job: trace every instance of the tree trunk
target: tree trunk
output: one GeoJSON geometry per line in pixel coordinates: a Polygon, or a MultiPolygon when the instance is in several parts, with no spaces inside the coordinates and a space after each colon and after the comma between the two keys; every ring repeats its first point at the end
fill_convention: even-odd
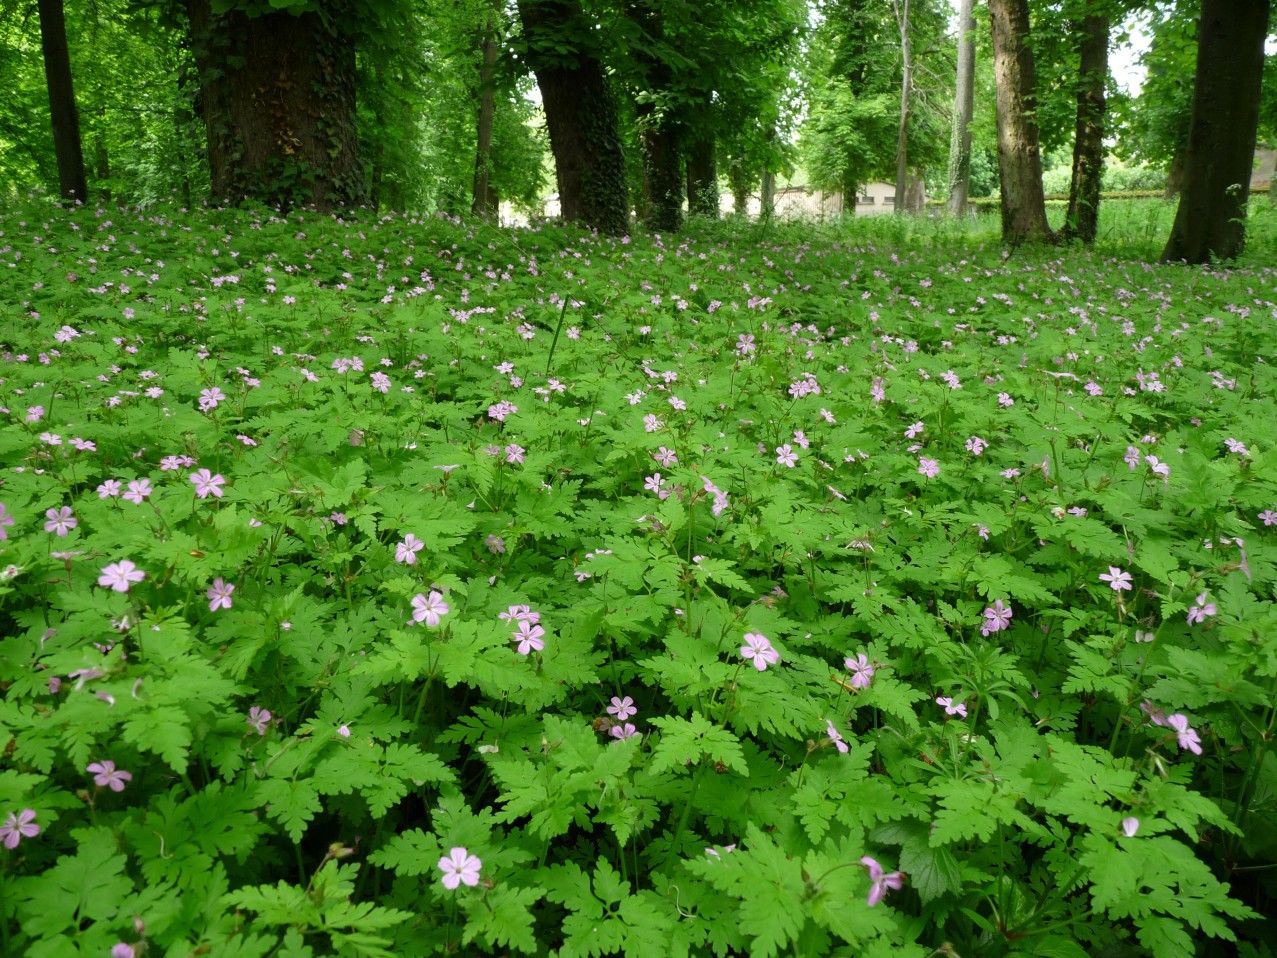
{"type": "Polygon", "coordinates": [[[893,211],[898,214],[907,211],[906,196],[908,188],[908,130],[912,89],[912,62],[909,30],[910,0],[892,0],[900,37],[902,60],[902,77],[896,157],[896,179],[893,211]]]}
{"type": "Polygon", "coordinates": [[[46,82],[49,99],[54,148],[59,177],[59,193],[63,198],[82,203],[87,200],[87,187],[78,119],[73,88],[62,0],[39,0],[38,9],[46,82]]]}
{"type": "Polygon", "coordinates": [[[760,217],[769,217],[775,212],[775,174],[768,168],[763,172],[762,177],[760,194],[760,217]]]}
{"type": "Polygon", "coordinates": [[[1079,38],[1080,66],[1076,102],[1075,138],[1068,204],[1062,238],[1079,239],[1086,245],[1093,244],[1097,234],[1103,167],[1105,100],[1105,88],[1108,72],[1109,17],[1101,15],[1090,15],[1072,24],[1072,32],[1079,38]]]}
{"type": "Polygon", "coordinates": [[[970,125],[973,114],[974,74],[975,62],[975,21],[972,0],[960,0],[958,57],[957,62],[955,103],[950,147],[948,212],[951,216],[962,217],[966,213],[969,191],[971,153],[971,138],[970,125]]]}
{"type": "Polygon", "coordinates": [[[1036,108],[1034,59],[1029,42],[1028,0],[989,0],[994,55],[1002,227],[1003,241],[1012,244],[1027,242],[1050,242],[1053,238],[1046,219],[1036,108]]]}
{"type": "Polygon", "coordinates": [[[733,212],[737,215],[743,216],[748,214],[748,202],[750,190],[750,184],[743,160],[739,157],[732,157],[728,171],[728,179],[733,198],[733,212]]]}
{"type": "Polygon", "coordinates": [[[364,180],[359,167],[355,104],[355,51],[351,38],[338,30],[341,17],[326,21],[316,13],[292,14],[276,11],[251,18],[237,9],[220,15],[213,12],[212,0],[187,0],[193,55],[201,80],[200,106],[207,132],[212,197],[219,201],[257,200],[275,205],[312,204],[322,210],[365,201],[364,180]]]}
{"type": "Polygon", "coordinates": [[[712,134],[701,134],[693,137],[688,145],[686,160],[688,207],[689,214],[717,218],[719,213],[719,198],[715,148],[715,140],[712,134]]]}
{"type": "Polygon", "coordinates": [[[657,116],[650,105],[640,103],[639,116],[642,133],[644,168],[649,191],[648,228],[660,232],[675,232],[682,226],[683,180],[681,149],[679,130],[672,118],[667,115],[657,116]]]}
{"type": "Polygon", "coordinates": [[[1186,162],[1186,149],[1177,149],[1172,158],[1168,171],[1165,198],[1171,199],[1179,195],[1183,188],[1186,162]]]}
{"type": "Polygon", "coordinates": [[[1162,256],[1163,261],[1185,261],[1195,264],[1233,258],[1243,250],[1244,225],[1257,132],[1265,40],[1269,13],[1269,0],[1203,0],[1198,32],[1198,53],[1184,186],[1171,234],[1162,256]]]}
{"type": "Polygon", "coordinates": [[[628,229],[628,199],[624,158],[615,100],[599,59],[584,46],[594,37],[594,25],[585,17],[578,0],[519,0],[518,5],[527,44],[527,59],[537,78],[554,157],[562,218],[611,234],[622,234],[628,229]],[[575,45],[561,53],[566,40],[575,45]]]}
{"type": "Polygon", "coordinates": [[[482,63],[480,71],[479,108],[477,122],[476,151],[471,213],[485,220],[495,222],[498,215],[497,199],[489,184],[490,176],[491,146],[495,107],[494,75],[499,49],[496,35],[495,14],[490,11],[481,41],[482,63]]]}

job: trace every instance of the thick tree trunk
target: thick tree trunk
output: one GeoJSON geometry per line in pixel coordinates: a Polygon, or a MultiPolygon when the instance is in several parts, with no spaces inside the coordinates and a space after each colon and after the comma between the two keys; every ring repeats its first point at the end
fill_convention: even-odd
{"type": "Polygon", "coordinates": [[[640,105],[639,115],[642,132],[645,176],[649,191],[648,228],[660,232],[675,232],[682,226],[683,180],[680,131],[670,116],[655,116],[650,106],[640,105]]]}
{"type": "Polygon", "coordinates": [[[491,143],[495,110],[494,74],[499,50],[496,34],[495,13],[490,13],[481,40],[482,61],[480,76],[475,165],[471,213],[488,221],[496,221],[498,214],[497,194],[490,188],[491,143]]]}
{"type": "Polygon", "coordinates": [[[748,214],[748,202],[750,191],[750,182],[743,161],[737,157],[733,157],[730,163],[728,171],[728,179],[733,199],[733,212],[737,215],[743,216],[748,214]]]}
{"type": "Polygon", "coordinates": [[[87,198],[87,187],[78,118],[74,96],[62,0],[39,0],[38,9],[46,82],[49,99],[54,148],[59,177],[59,193],[63,198],[83,203],[87,198]]]}
{"type": "Polygon", "coordinates": [[[719,211],[719,196],[715,149],[715,140],[712,134],[693,135],[688,144],[686,159],[688,210],[689,214],[717,218],[719,211]]]}
{"type": "Polygon", "coordinates": [[[760,192],[760,217],[769,217],[775,212],[775,174],[770,169],[763,171],[760,192]]]}
{"type": "Polygon", "coordinates": [[[896,159],[896,179],[894,203],[894,212],[898,214],[907,211],[906,195],[908,190],[908,131],[912,90],[912,61],[909,26],[910,0],[892,0],[899,32],[902,58],[902,79],[899,114],[896,159]]]}
{"type": "Polygon", "coordinates": [[[1257,132],[1264,51],[1270,0],[1203,0],[1198,32],[1198,54],[1184,186],[1171,234],[1162,257],[1163,261],[1185,261],[1196,264],[1233,258],[1243,250],[1244,225],[1257,132]]]}
{"type": "Polygon", "coordinates": [[[364,202],[365,189],[358,158],[355,103],[355,51],[351,38],[338,30],[339,17],[327,22],[316,13],[297,15],[276,11],[252,18],[238,11],[215,15],[211,0],[187,0],[193,54],[200,78],[200,107],[207,131],[212,196],[218,202],[251,199],[277,205],[312,204],[322,209],[364,202]]]}
{"type": "Polygon", "coordinates": [[[628,229],[628,203],[626,174],[615,99],[598,57],[584,46],[596,33],[577,0],[519,0],[518,5],[527,44],[527,60],[537,77],[554,157],[562,218],[611,234],[622,234],[628,229]],[[576,46],[562,53],[562,48],[569,39],[576,46]]]}
{"type": "Polygon", "coordinates": [[[1165,193],[1165,198],[1170,199],[1176,197],[1183,190],[1186,161],[1186,148],[1176,150],[1169,165],[1165,193]]]}
{"type": "Polygon", "coordinates": [[[1068,204],[1062,238],[1077,239],[1088,245],[1093,244],[1097,234],[1103,167],[1105,100],[1105,89],[1108,73],[1108,50],[1110,23],[1108,16],[1090,15],[1072,25],[1073,34],[1079,38],[1080,65],[1076,104],[1075,138],[1068,204]]]}
{"type": "Polygon", "coordinates": [[[1008,243],[1049,242],[1053,237],[1047,223],[1036,111],[1034,58],[1029,42],[1028,0],[989,0],[994,56],[1002,226],[1003,240],[1008,243]]]}
{"type": "Polygon", "coordinates": [[[975,21],[972,0],[960,0],[958,56],[957,60],[955,101],[950,150],[948,211],[951,216],[960,217],[966,214],[969,191],[971,153],[971,138],[970,125],[973,114],[975,51],[975,21]]]}

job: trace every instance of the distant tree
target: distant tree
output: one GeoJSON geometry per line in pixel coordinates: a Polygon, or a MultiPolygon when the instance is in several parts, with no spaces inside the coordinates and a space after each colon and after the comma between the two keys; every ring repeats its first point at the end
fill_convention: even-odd
{"type": "Polygon", "coordinates": [[[51,121],[61,197],[83,203],[87,198],[87,188],[78,117],[74,93],[62,0],[39,0],[38,7],[44,66],[49,100],[51,121]]]}
{"type": "Polygon", "coordinates": [[[1094,243],[1097,233],[1104,161],[1105,89],[1108,76],[1108,51],[1111,22],[1108,13],[1082,10],[1071,21],[1070,35],[1075,38],[1079,61],[1077,82],[1074,145],[1068,204],[1061,234],[1064,239],[1077,239],[1086,244],[1094,243]]]}
{"type": "Polygon", "coordinates": [[[1172,231],[1162,258],[1166,261],[1184,261],[1197,264],[1233,258],[1242,251],[1245,235],[1244,226],[1260,111],[1265,42],[1268,26],[1270,0],[1202,0],[1193,104],[1183,190],[1172,231]]]}
{"type": "Polygon", "coordinates": [[[958,46],[956,76],[956,86],[950,147],[948,205],[949,215],[962,216],[966,210],[970,184],[971,152],[972,146],[971,125],[974,101],[976,38],[975,33],[974,0],[960,0],[958,16],[958,46]]]}
{"type": "Polygon", "coordinates": [[[1046,220],[1039,135],[1036,113],[1035,67],[1030,38],[1030,24],[1027,0],[989,0],[995,68],[1002,227],[1003,241],[1014,244],[1028,241],[1047,242],[1054,238],[1046,220]]]}

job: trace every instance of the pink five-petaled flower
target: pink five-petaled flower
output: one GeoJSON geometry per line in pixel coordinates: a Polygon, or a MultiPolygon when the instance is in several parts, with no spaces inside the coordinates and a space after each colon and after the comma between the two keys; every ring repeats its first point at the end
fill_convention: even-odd
{"type": "Polygon", "coordinates": [[[876,669],[867,656],[863,653],[858,653],[855,658],[849,657],[844,660],[845,667],[852,673],[851,686],[856,689],[867,689],[871,685],[876,669]]]}
{"type": "Polygon", "coordinates": [[[1102,573],[1099,577],[1100,581],[1108,582],[1110,586],[1115,592],[1128,591],[1132,589],[1132,578],[1130,574],[1117,567],[1110,566],[1108,573],[1102,573]]]}
{"type": "Polygon", "coordinates": [[[223,578],[217,577],[206,592],[210,611],[215,611],[219,608],[231,609],[232,605],[232,595],[236,587],[232,584],[225,582],[223,578]]]}
{"type": "Polygon", "coordinates": [[[66,537],[70,530],[78,525],[78,521],[74,518],[72,510],[69,506],[64,506],[57,509],[50,509],[45,512],[47,520],[44,526],[46,532],[54,533],[59,537],[66,537]]]}
{"type": "Polygon", "coordinates": [[[637,709],[634,704],[633,700],[629,695],[622,698],[617,696],[613,696],[606,710],[608,714],[613,716],[619,721],[624,721],[637,714],[637,709]]]}
{"type": "Polygon", "coordinates": [[[108,760],[92,763],[87,767],[87,771],[95,776],[93,781],[100,787],[107,787],[116,792],[122,792],[127,784],[133,777],[130,772],[117,769],[113,761],[108,760]]]}
{"type": "Polygon", "coordinates": [[[944,708],[946,714],[950,716],[956,715],[966,719],[967,716],[967,708],[965,704],[961,702],[955,703],[950,697],[938,696],[935,700],[936,703],[944,708]]]}
{"type": "Polygon", "coordinates": [[[35,824],[36,812],[32,809],[28,808],[16,813],[10,813],[0,828],[0,836],[6,849],[15,849],[23,837],[30,838],[40,834],[40,827],[35,824]]]}
{"type": "Polygon", "coordinates": [[[1002,599],[997,599],[993,605],[985,609],[983,613],[984,619],[981,629],[981,634],[985,636],[1008,628],[1013,614],[1012,607],[1003,603],[1002,599]]]}
{"type": "Polygon", "coordinates": [[[411,565],[416,564],[416,555],[424,546],[424,542],[411,533],[407,533],[402,541],[396,545],[395,562],[411,565]]]}
{"type": "Polygon", "coordinates": [[[202,468],[189,474],[189,480],[195,487],[195,491],[198,498],[203,499],[210,495],[220,499],[223,495],[222,485],[226,482],[225,477],[219,474],[213,474],[208,468],[202,468]]]}
{"type": "Polygon", "coordinates": [[[122,496],[125,500],[133,502],[139,506],[145,499],[151,495],[153,491],[153,487],[148,479],[143,478],[139,480],[133,480],[128,483],[127,491],[122,496]]]}
{"type": "Polygon", "coordinates": [[[1199,734],[1190,726],[1188,718],[1184,715],[1177,713],[1166,717],[1165,725],[1176,732],[1178,745],[1182,749],[1187,750],[1196,755],[1202,754],[1199,734]]]}
{"type": "Polygon", "coordinates": [[[542,651],[545,645],[544,641],[545,629],[538,624],[520,620],[517,624],[517,631],[512,634],[512,638],[517,644],[517,650],[520,655],[528,656],[532,651],[542,651]]]}
{"type": "Polygon", "coordinates": [[[937,460],[932,458],[924,457],[920,457],[917,472],[927,478],[934,478],[939,474],[940,468],[937,460]]]}
{"type": "Polygon", "coordinates": [[[1187,614],[1187,623],[1191,625],[1200,623],[1217,614],[1217,606],[1212,602],[1208,602],[1206,592],[1197,595],[1194,605],[1189,607],[1187,614]]]}
{"type": "Polygon", "coordinates": [[[272,713],[266,709],[256,706],[252,706],[249,710],[247,718],[247,724],[261,736],[265,735],[269,724],[272,718],[272,713]]]}
{"type": "Polygon", "coordinates": [[[1138,818],[1131,816],[1123,819],[1121,825],[1123,833],[1129,838],[1135,836],[1140,826],[1140,822],[1138,818]]]}
{"type": "Polygon", "coordinates": [[[868,869],[871,885],[867,900],[868,907],[874,907],[884,899],[888,890],[899,890],[903,885],[904,875],[900,872],[884,873],[880,863],[869,856],[864,856],[859,861],[868,869]]]}
{"type": "Polygon", "coordinates": [[[609,732],[610,736],[622,741],[633,737],[638,734],[636,727],[631,723],[626,722],[612,726],[609,732]]]}
{"type": "Polygon", "coordinates": [[[776,460],[777,464],[790,468],[794,468],[798,460],[798,456],[793,450],[789,443],[776,448],[776,460]]]}
{"type": "Polygon", "coordinates": [[[5,528],[15,525],[15,519],[8,511],[7,505],[0,501],[0,542],[9,538],[5,528]]]}
{"type": "Polygon", "coordinates": [[[412,598],[412,621],[417,622],[423,622],[427,625],[438,625],[440,620],[448,613],[448,603],[443,601],[443,593],[432,589],[429,595],[416,594],[412,598]]]}
{"type": "Polygon", "coordinates": [[[769,665],[778,663],[781,657],[765,635],[758,633],[746,633],[743,638],[745,644],[740,647],[739,652],[744,659],[751,660],[755,668],[760,672],[766,670],[769,665]]]}
{"type": "Polygon", "coordinates": [[[133,945],[123,942],[118,942],[111,947],[110,958],[136,958],[136,950],[133,945]]]}
{"type": "Polygon", "coordinates": [[[132,584],[142,581],[145,577],[145,573],[136,567],[131,560],[121,560],[120,562],[111,564],[103,568],[97,582],[99,586],[106,587],[118,592],[127,592],[132,584]]]}
{"type": "Polygon", "coordinates": [[[830,720],[827,719],[827,736],[840,753],[849,753],[849,746],[830,720]]]}
{"type": "Polygon", "coordinates": [[[447,856],[441,857],[438,862],[439,869],[443,872],[442,883],[448,890],[453,890],[462,884],[472,887],[478,885],[482,863],[478,857],[470,854],[465,847],[453,847],[447,856]]]}

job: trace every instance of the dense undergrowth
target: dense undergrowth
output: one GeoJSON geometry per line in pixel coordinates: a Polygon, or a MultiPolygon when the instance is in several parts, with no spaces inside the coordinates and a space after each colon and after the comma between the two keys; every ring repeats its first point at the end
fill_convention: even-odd
{"type": "Polygon", "coordinates": [[[1235,271],[1150,266],[1111,251],[1004,252],[943,224],[701,226],[685,237],[608,240],[551,228],[503,232],[425,218],[53,210],[33,203],[0,217],[0,684],[1,952],[36,956],[493,954],[1025,956],[1270,954],[1277,857],[1277,373],[1277,271],[1261,266],[1269,222],[1259,210],[1252,259],[1235,271]]]}

